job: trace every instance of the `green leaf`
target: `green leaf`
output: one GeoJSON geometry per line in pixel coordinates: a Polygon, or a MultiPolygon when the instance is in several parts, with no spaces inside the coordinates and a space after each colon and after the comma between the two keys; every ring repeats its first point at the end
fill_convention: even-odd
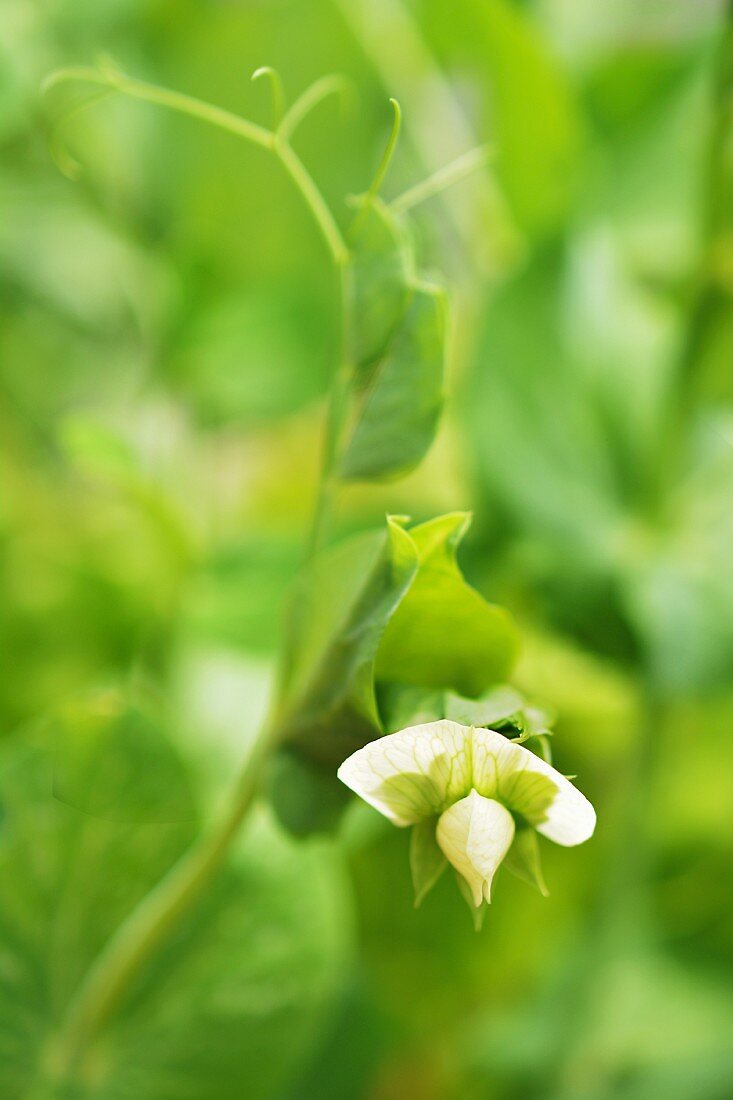
{"type": "Polygon", "coordinates": [[[518,223],[531,234],[540,234],[553,227],[566,211],[572,198],[582,131],[582,118],[569,81],[525,9],[509,0],[485,0],[480,5],[462,0],[451,8],[453,31],[461,36],[463,49],[467,44],[477,53],[488,87],[493,132],[490,137],[498,152],[496,168],[518,223]]]}
{"type": "Polygon", "coordinates": [[[65,703],[48,725],[48,734],[55,747],[54,758],[53,793],[56,798],[85,813],[119,822],[171,822],[191,820],[195,816],[192,792],[187,773],[168,735],[160,706],[142,691],[109,687],[94,691],[65,703]]]}
{"type": "Polygon", "coordinates": [[[384,203],[376,197],[361,205],[357,213],[349,239],[353,257],[350,272],[351,357],[360,375],[384,355],[393,336],[407,309],[413,290],[413,265],[411,251],[403,230],[384,203]]]}
{"type": "MultiPolygon", "coordinates": [[[[401,728],[417,715],[433,720],[446,710],[442,688],[477,695],[490,684],[505,679],[517,651],[516,630],[506,612],[490,604],[465,582],[455,560],[456,547],[469,521],[465,514],[451,514],[407,530],[399,519],[389,519],[386,532],[366,532],[329,549],[315,562],[296,594],[291,655],[284,683],[282,704],[284,740],[297,753],[332,772],[352,752],[387,729],[401,728]]],[[[513,708],[522,701],[512,697],[513,708]]]]}
{"type": "Polygon", "coordinates": [[[357,394],[356,420],[344,449],[339,468],[340,477],[348,481],[379,479],[404,473],[420,461],[432,443],[443,403],[443,386],[446,334],[446,306],[443,292],[436,287],[421,283],[414,290],[408,309],[383,358],[375,368],[365,391],[357,394]]]}
{"type": "Polygon", "coordinates": [[[374,659],[386,625],[414,577],[417,567],[417,552],[413,540],[397,520],[389,518],[386,531],[367,532],[344,541],[321,555],[304,579],[296,594],[292,652],[284,688],[284,738],[306,756],[334,770],[348,755],[380,731],[374,688],[374,659]]]}
{"type": "MultiPolygon", "coordinates": [[[[49,754],[36,752],[4,769],[0,789],[5,816],[0,838],[0,1094],[4,1099],[85,1100],[262,1100],[279,1095],[319,1035],[324,1014],[344,970],[348,933],[340,874],[328,846],[287,842],[266,814],[256,814],[225,867],[138,978],[77,1072],[64,1068],[61,1025],[72,998],[93,961],[115,930],[192,841],[190,823],[119,823],[91,816],[51,797],[52,766],[49,754]]],[[[164,799],[171,780],[157,764],[164,799]]]]}
{"type": "Polygon", "coordinates": [[[222,541],[200,565],[187,587],[181,613],[181,630],[197,640],[266,655],[276,652],[280,641],[285,600],[293,577],[302,559],[302,550],[297,540],[251,534],[232,541],[222,541]]]}
{"type": "Polygon", "coordinates": [[[549,712],[528,702],[521,692],[509,685],[501,684],[487,691],[478,699],[466,699],[448,692],[445,699],[445,717],[463,724],[486,727],[501,731],[508,727],[520,734],[519,740],[523,741],[531,736],[550,735],[553,718],[549,712]]]}
{"type": "Polygon", "coordinates": [[[706,439],[701,426],[700,437],[706,441],[688,456],[689,467],[684,480],[677,489],[675,515],[653,543],[640,547],[621,573],[625,609],[645,647],[647,666],[659,689],[669,694],[690,693],[704,694],[725,691],[733,681],[733,574],[730,563],[733,540],[733,437],[722,420],[720,427],[709,425],[706,439]]]}
{"type": "Polygon", "coordinates": [[[503,684],[491,688],[476,699],[466,698],[453,692],[395,683],[384,683],[379,685],[378,695],[379,709],[385,731],[390,732],[418,724],[446,718],[464,725],[480,726],[496,730],[521,743],[531,738],[552,736],[553,716],[546,710],[530,703],[516,688],[503,684]]]}
{"type": "Polygon", "coordinates": [[[327,357],[324,353],[324,333],[328,333],[329,317],[311,285],[281,280],[273,284],[262,278],[245,281],[245,287],[229,294],[217,293],[212,303],[187,316],[183,336],[173,350],[170,368],[199,419],[208,425],[242,423],[257,424],[286,416],[317,398],[328,388],[327,357]]]}
{"type": "Polygon", "coordinates": [[[452,693],[447,693],[444,704],[446,712],[445,717],[466,725],[481,726],[494,729],[509,722],[511,718],[522,710],[525,703],[521,693],[511,686],[502,684],[490,689],[477,699],[467,699],[452,693]]]}
{"type": "Polygon", "coordinates": [[[526,827],[517,830],[513,843],[503,862],[509,871],[524,881],[536,887],[543,896],[549,896],[542,872],[537,834],[532,828],[526,827]]]}
{"type": "Polygon", "coordinates": [[[416,577],[385,631],[377,657],[377,678],[384,681],[450,689],[469,696],[477,696],[490,685],[505,680],[515,660],[518,644],[517,632],[509,615],[502,609],[489,603],[464,580],[456,561],[456,549],[471,520],[467,513],[453,513],[427,522],[409,531],[419,554],[419,568],[416,577]]]}
{"type": "Polygon", "coordinates": [[[414,685],[384,682],[378,684],[377,692],[379,711],[385,733],[396,732],[407,727],[439,720],[447,716],[445,712],[445,703],[446,693],[438,689],[428,689],[414,685]]]}
{"type": "Polygon", "coordinates": [[[541,754],[549,763],[551,756],[548,738],[552,736],[553,716],[543,708],[530,704],[518,690],[508,685],[499,685],[485,693],[478,700],[466,699],[451,693],[446,693],[443,708],[443,717],[468,725],[481,726],[499,731],[521,744],[533,738],[538,739],[541,754]]]}
{"type": "Polygon", "coordinates": [[[278,753],[270,764],[268,789],[270,800],[280,822],[294,836],[308,836],[313,833],[328,832],[334,829],[350,799],[350,792],[344,785],[335,781],[333,773],[319,770],[312,763],[289,751],[285,750],[278,753]]]}
{"type": "Polygon", "coordinates": [[[585,590],[590,586],[590,576],[608,567],[609,547],[621,518],[611,472],[609,444],[603,433],[596,392],[571,357],[560,321],[565,275],[562,261],[555,252],[539,256],[501,289],[484,311],[481,365],[474,373],[461,411],[475,445],[489,493],[507,509],[512,521],[531,537],[554,547],[560,564],[585,590]],[[562,418],[548,416],[548,407],[563,409],[562,418]]]}
{"type": "Polygon", "coordinates": [[[415,892],[415,907],[419,906],[424,898],[437,882],[447,866],[448,862],[437,842],[435,833],[436,818],[428,818],[412,827],[410,846],[410,864],[413,884],[415,892]]]}

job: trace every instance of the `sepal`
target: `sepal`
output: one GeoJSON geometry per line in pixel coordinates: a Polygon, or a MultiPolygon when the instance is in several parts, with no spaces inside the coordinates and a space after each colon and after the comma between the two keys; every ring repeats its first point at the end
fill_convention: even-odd
{"type": "Polygon", "coordinates": [[[410,864],[415,896],[415,907],[419,907],[423,899],[435,885],[449,864],[437,842],[435,834],[437,818],[428,818],[415,825],[412,829],[410,845],[410,864]]]}
{"type": "Polygon", "coordinates": [[[526,827],[517,831],[512,845],[504,860],[504,864],[509,871],[523,881],[537,888],[543,897],[548,897],[549,893],[544,878],[541,865],[538,840],[536,833],[530,828],[526,827]]]}

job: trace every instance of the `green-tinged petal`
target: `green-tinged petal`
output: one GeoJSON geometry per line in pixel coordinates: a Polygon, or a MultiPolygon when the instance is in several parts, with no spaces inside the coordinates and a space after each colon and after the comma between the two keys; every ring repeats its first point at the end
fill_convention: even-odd
{"type": "Polygon", "coordinates": [[[338,770],[338,778],[362,798],[399,826],[407,826],[439,813],[449,804],[466,793],[470,787],[469,728],[443,720],[414,726],[371,742],[350,756],[338,770]]]}
{"type": "Polygon", "coordinates": [[[563,846],[572,846],[582,843],[594,833],[596,817],[592,804],[561,773],[527,749],[492,730],[478,728],[473,730],[473,786],[485,797],[498,799],[514,813],[519,815],[546,837],[563,846]]]}
{"type": "Polygon", "coordinates": [[[436,819],[427,818],[413,826],[410,847],[410,863],[415,896],[415,907],[419,906],[423,899],[436,883],[447,866],[447,860],[436,840],[436,819]]]}
{"type": "Polygon", "coordinates": [[[443,813],[439,820],[436,832],[437,841],[447,858],[469,885],[475,907],[479,906],[483,899],[490,901],[491,884],[494,875],[512,843],[515,829],[513,818],[506,808],[495,800],[482,796],[473,788],[470,793],[443,813]]]}

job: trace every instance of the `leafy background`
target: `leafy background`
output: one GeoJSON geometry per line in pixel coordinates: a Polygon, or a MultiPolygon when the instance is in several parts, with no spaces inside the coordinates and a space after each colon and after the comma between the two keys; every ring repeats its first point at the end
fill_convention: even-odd
{"type": "Polygon", "coordinates": [[[0,1092],[13,1100],[54,1098],[55,1037],[66,1005],[96,950],[216,806],[266,707],[287,593],[299,560],[317,474],[323,398],[338,337],[328,259],[298,195],[267,156],[187,120],[113,98],[53,129],[38,83],[51,68],[110,52],[125,69],[269,122],[266,91],[247,76],[262,63],[278,66],[292,95],[325,72],[341,71],[354,82],[351,102],[327,101],[299,132],[296,144],[344,223],[344,195],[364,191],[390,129],[389,94],[401,99],[406,128],[385,189],[392,195],[481,140],[493,146],[491,167],[416,213],[417,246],[423,266],[445,270],[452,290],[451,401],[429,459],[415,474],[379,488],[351,485],[338,497],[337,534],[381,526],[385,511],[420,519],[469,508],[476,516],[458,554],[468,578],[486,597],[512,609],[523,639],[516,684],[558,714],[554,756],[599,807],[598,836],[578,852],[543,849],[549,899],[501,874],[484,931],[477,936],[448,879],[414,912],[405,836],[354,806],[335,836],[293,840],[262,805],[213,892],[146,973],[74,1095],[116,1097],[414,1097],[418,1100],[726,1100],[733,1092],[730,863],[733,844],[733,452],[731,282],[730,18],[725,5],[703,0],[640,4],[617,0],[414,0],[232,0],[204,5],[187,0],[4,0],[0,14],[0,571],[1,717],[0,1092]],[[91,725],[111,738],[105,760],[51,758],[48,745],[91,725]],[[49,152],[55,144],[82,166],[77,182],[60,176],[49,152]],[[133,731],[134,767],[113,752],[121,731],[133,731]]]}

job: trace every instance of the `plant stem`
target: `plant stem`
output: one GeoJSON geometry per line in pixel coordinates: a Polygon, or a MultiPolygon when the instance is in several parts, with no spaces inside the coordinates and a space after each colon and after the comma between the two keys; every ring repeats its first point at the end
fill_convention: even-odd
{"type": "Polygon", "coordinates": [[[128,77],[116,70],[98,70],[87,67],[72,67],[56,71],[44,84],[45,91],[63,82],[75,81],[89,83],[118,91],[133,98],[160,106],[206,122],[274,153],[300,192],[312,214],[334,263],[341,266],[349,255],[343,237],[333,216],[317,186],[300,159],[283,136],[233,113],[190,96],[128,77]]]}
{"type": "Polygon", "coordinates": [[[180,859],[121,925],[91,967],[69,1008],[63,1027],[49,1051],[48,1070],[54,1081],[68,1081],[82,1067],[85,1055],[96,1037],[121,1003],[133,980],[184,914],[201,895],[208,883],[221,866],[230,845],[254,800],[262,766],[277,739],[278,719],[271,717],[257,738],[236,782],[230,802],[221,817],[180,859]]]}
{"type": "Polygon", "coordinates": [[[332,74],[318,79],[299,96],[289,108],[282,119],[278,128],[278,133],[284,140],[289,141],[295,130],[313,109],[328,96],[348,91],[349,86],[345,78],[337,74],[332,74]]]}
{"type": "Polygon", "coordinates": [[[56,70],[43,84],[44,91],[64,82],[75,81],[108,87],[136,99],[151,103],[200,119],[243,138],[252,143],[268,149],[272,148],[273,132],[231,112],[184,94],[129,77],[115,70],[99,70],[89,67],[78,66],[56,70]]]}
{"type": "MultiPolygon", "coordinates": [[[[83,1073],[85,1058],[96,1037],[124,1000],[137,975],[185,913],[193,906],[221,865],[255,797],[263,765],[278,740],[284,717],[276,697],[271,713],[243,765],[228,804],[220,819],[200,837],[118,928],[87,973],[47,1054],[46,1069],[51,1083],[69,1083],[83,1073]]],[[[336,222],[316,184],[282,132],[268,130],[227,111],[182,94],[129,78],[113,69],[98,70],[82,67],[59,70],[46,83],[46,88],[68,81],[91,83],[201,119],[272,152],[300,192],[314,218],[339,277],[341,327],[339,361],[326,423],[322,478],[309,541],[309,556],[321,545],[333,491],[333,475],[343,423],[348,379],[348,249],[336,222]]],[[[300,107],[301,115],[291,113],[288,132],[296,125],[306,107],[300,107]]]]}
{"type": "Polygon", "coordinates": [[[471,150],[403,193],[390,203],[391,209],[397,214],[403,214],[417,205],[441,193],[455,183],[467,178],[474,172],[487,164],[490,154],[489,147],[481,146],[471,150]]]}
{"type": "Polygon", "coordinates": [[[327,245],[334,264],[340,269],[347,262],[349,254],[343,237],[328,206],[313,179],[289,143],[277,135],[273,135],[272,148],[284,168],[302,195],[310,209],[327,245]]]}
{"type": "MultiPolygon", "coordinates": [[[[465,150],[477,144],[476,137],[451,83],[439,64],[409,6],[402,0],[333,0],[333,6],[361,46],[388,94],[396,95],[410,120],[408,135],[428,173],[439,171],[446,158],[460,157],[465,150]]],[[[510,223],[505,203],[488,172],[479,175],[470,193],[457,202],[440,192],[445,213],[454,233],[484,274],[495,275],[516,252],[517,240],[516,231],[510,223]],[[486,226],[487,233],[477,233],[477,226],[486,226]]],[[[465,284],[466,278],[460,264],[454,274],[465,284]]]]}

